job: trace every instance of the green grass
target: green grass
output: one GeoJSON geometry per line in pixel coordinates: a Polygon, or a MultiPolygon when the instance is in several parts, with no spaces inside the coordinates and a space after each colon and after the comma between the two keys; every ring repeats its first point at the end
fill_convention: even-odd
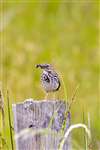
{"type": "MultiPolygon", "coordinates": [[[[58,94],[59,99],[71,98],[73,91],[79,83],[80,87],[78,93],[77,99],[73,106],[71,110],[72,116],[72,123],[83,122],[82,114],[84,109],[84,117],[87,118],[88,111],[90,113],[91,125],[91,130],[93,135],[94,143],[98,143],[100,140],[100,122],[98,118],[100,118],[100,103],[98,87],[99,73],[99,55],[98,51],[99,47],[98,41],[99,37],[99,32],[98,28],[99,20],[99,2],[96,0],[84,1],[67,1],[66,3],[61,1],[51,2],[35,1],[31,2],[27,1],[18,1],[16,0],[13,2],[9,0],[7,1],[2,1],[0,7],[0,51],[1,55],[0,62],[0,80],[5,99],[6,137],[8,145],[10,145],[9,137],[8,114],[6,110],[7,106],[6,99],[6,91],[8,88],[11,101],[10,104],[22,101],[28,98],[32,97],[35,99],[44,99],[44,93],[41,89],[40,82],[40,72],[35,69],[35,64],[40,63],[49,63],[53,64],[56,70],[62,74],[63,80],[62,87],[58,94]],[[64,90],[67,89],[67,92],[64,90]]],[[[83,140],[79,139],[83,132],[77,130],[73,134],[75,141],[80,147],[84,147],[84,135],[83,140]]]]}

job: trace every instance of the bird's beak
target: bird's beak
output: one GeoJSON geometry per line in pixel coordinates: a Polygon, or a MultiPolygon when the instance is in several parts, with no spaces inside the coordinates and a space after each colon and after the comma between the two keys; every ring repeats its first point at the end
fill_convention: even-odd
{"type": "Polygon", "coordinates": [[[39,68],[40,66],[40,64],[35,65],[36,68],[39,68]]]}

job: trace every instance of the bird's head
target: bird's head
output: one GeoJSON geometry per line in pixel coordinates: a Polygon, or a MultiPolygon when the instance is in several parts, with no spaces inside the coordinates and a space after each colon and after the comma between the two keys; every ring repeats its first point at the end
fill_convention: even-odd
{"type": "Polygon", "coordinates": [[[47,69],[48,70],[52,68],[52,65],[50,64],[38,64],[37,63],[36,68],[47,69]]]}

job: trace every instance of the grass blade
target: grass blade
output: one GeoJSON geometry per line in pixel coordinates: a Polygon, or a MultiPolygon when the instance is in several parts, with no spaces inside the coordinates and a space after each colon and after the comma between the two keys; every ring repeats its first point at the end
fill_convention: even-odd
{"type": "Polygon", "coordinates": [[[9,94],[7,90],[7,101],[8,113],[9,125],[10,133],[10,137],[12,150],[14,150],[13,141],[12,129],[11,120],[10,109],[9,98],[9,94]]]}
{"type": "Polygon", "coordinates": [[[0,107],[2,118],[2,128],[5,129],[5,118],[4,105],[4,100],[2,92],[2,90],[0,90],[0,107]]]}
{"type": "MultiPolygon", "coordinates": [[[[84,141],[85,145],[84,143],[85,147],[85,150],[88,150],[88,143],[87,136],[85,132],[85,129],[84,131],[84,136],[83,134],[84,138],[84,141]]],[[[83,120],[83,124],[87,123],[85,121],[84,110],[83,111],[83,118],[82,116],[83,120]]]]}
{"type": "Polygon", "coordinates": [[[59,145],[59,146],[58,150],[62,150],[65,142],[67,140],[70,133],[70,131],[71,133],[73,129],[78,128],[84,128],[89,138],[91,138],[90,132],[86,125],[81,123],[77,124],[75,124],[70,126],[66,132],[64,136],[59,145]]]}

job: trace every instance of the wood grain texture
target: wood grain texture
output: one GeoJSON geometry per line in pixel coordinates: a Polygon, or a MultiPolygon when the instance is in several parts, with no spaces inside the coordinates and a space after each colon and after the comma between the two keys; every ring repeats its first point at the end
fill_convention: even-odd
{"type": "MultiPolygon", "coordinates": [[[[23,102],[24,103],[13,104],[14,121],[14,125],[15,135],[16,133],[20,135],[21,131],[22,131],[25,129],[31,129],[31,132],[29,132],[28,136],[20,136],[20,137],[16,139],[16,149],[19,150],[57,150],[58,148],[59,143],[63,137],[58,134],[61,130],[62,124],[64,120],[64,114],[66,110],[66,105],[64,101],[56,100],[48,100],[37,101],[32,99],[28,99],[23,102]],[[47,127],[50,126],[51,132],[41,134],[38,130],[41,130],[49,128],[47,127]],[[51,119],[52,121],[51,126],[50,123],[51,119]],[[32,133],[34,134],[31,134],[32,133]]],[[[69,150],[71,149],[70,138],[70,136],[68,140],[64,145],[63,150],[69,150]]],[[[70,117],[68,117],[66,121],[66,127],[65,131],[66,131],[70,123],[70,117]]]]}

